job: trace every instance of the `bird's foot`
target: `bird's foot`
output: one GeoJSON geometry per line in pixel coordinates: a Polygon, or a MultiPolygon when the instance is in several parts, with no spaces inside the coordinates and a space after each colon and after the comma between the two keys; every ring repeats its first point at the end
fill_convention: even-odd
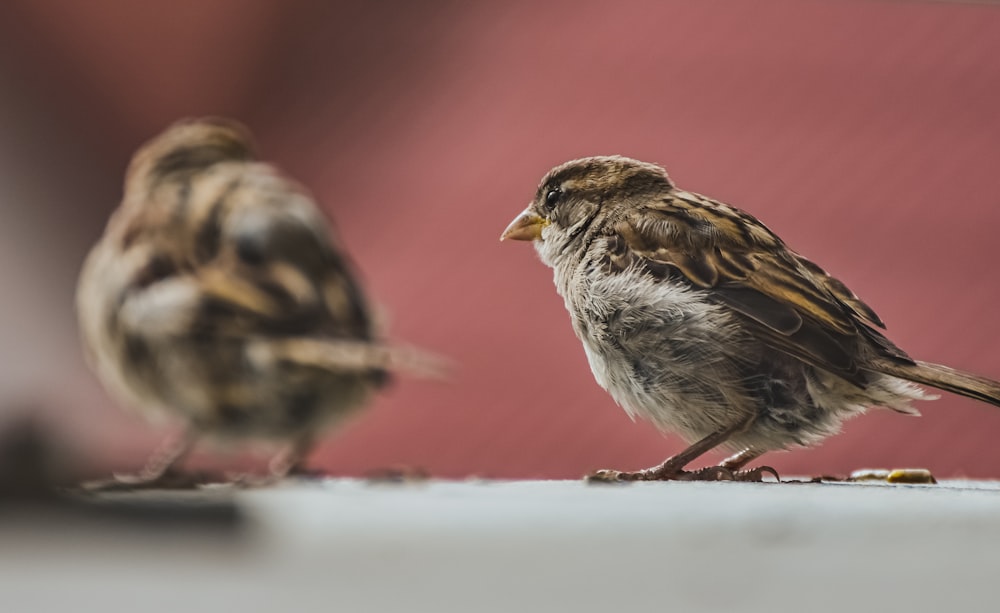
{"type": "Polygon", "coordinates": [[[134,474],[113,473],[111,477],[87,482],[80,485],[82,489],[89,492],[128,491],[162,489],[180,490],[189,489],[195,489],[201,486],[226,480],[217,474],[204,472],[181,471],[170,469],[156,473],[144,471],[134,474]]]}
{"type": "Polygon", "coordinates": [[[641,481],[728,481],[763,482],[765,474],[771,474],[776,480],[781,481],[778,473],[771,466],[762,466],[748,470],[733,470],[724,466],[711,466],[692,471],[661,466],[650,469],[630,472],[607,469],[596,471],[586,476],[586,482],[603,483],[641,481]]]}

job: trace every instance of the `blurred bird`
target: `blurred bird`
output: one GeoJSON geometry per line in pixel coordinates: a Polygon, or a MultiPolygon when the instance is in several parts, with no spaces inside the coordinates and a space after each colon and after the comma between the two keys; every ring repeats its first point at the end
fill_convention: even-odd
{"type": "Polygon", "coordinates": [[[727,479],[758,480],[775,470],[766,466],[744,471],[744,467],[765,452],[813,444],[838,431],[842,420],[878,405],[915,415],[911,400],[933,399],[911,381],[1000,405],[1000,382],[911,358],[884,336],[881,319],[845,285],[793,250],[754,217],[727,204],[676,188],[662,167],[615,155],[574,160],[552,169],[543,179],[530,206],[505,229],[500,239],[532,240],[543,262],[554,269],[555,287],[564,300],[597,382],[631,415],[650,419],[659,429],[678,433],[693,444],[657,467],[634,472],[603,470],[590,475],[595,480],[727,479]],[[687,472],[686,464],[718,445],[738,452],[718,466],[687,472]]]}
{"type": "Polygon", "coordinates": [[[188,427],[182,440],[153,457],[141,474],[124,482],[161,483],[202,435],[225,439],[253,438],[287,443],[288,451],[272,460],[271,469],[276,477],[300,469],[318,434],[364,406],[371,394],[387,383],[391,369],[422,369],[424,356],[405,348],[389,347],[378,340],[370,308],[341,245],[307,191],[269,164],[256,161],[249,131],[235,122],[219,119],[180,121],[139,149],[127,170],[122,203],[83,266],[76,299],[82,336],[89,362],[111,394],[149,417],[160,414],[181,418],[188,427]]]}

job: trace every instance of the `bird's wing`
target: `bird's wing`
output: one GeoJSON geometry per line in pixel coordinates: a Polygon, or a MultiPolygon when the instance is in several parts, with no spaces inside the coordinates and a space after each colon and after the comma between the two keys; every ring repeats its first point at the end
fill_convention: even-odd
{"type": "Polygon", "coordinates": [[[211,262],[198,268],[197,275],[206,296],[218,297],[220,305],[254,315],[251,331],[267,331],[279,335],[308,334],[314,336],[370,340],[373,332],[368,307],[346,254],[337,246],[325,220],[308,197],[286,181],[277,177],[250,176],[250,185],[231,194],[233,202],[221,220],[219,228],[219,252],[211,262]],[[243,301],[231,299],[230,294],[247,298],[243,301]]]}
{"type": "Polygon", "coordinates": [[[126,208],[115,227],[124,255],[108,265],[122,269],[127,280],[121,302],[122,322],[132,334],[151,337],[184,335],[205,338],[237,337],[288,338],[297,336],[368,341],[374,336],[367,304],[347,259],[330,232],[328,223],[302,189],[263,163],[218,164],[174,185],[153,191],[141,206],[126,208]]]}
{"type": "Polygon", "coordinates": [[[905,361],[910,359],[875,329],[885,327],[877,315],[841,282],[786,247],[782,241],[754,217],[727,205],[696,194],[676,190],[665,199],[625,213],[612,227],[609,241],[608,265],[614,268],[642,267],[655,277],[681,278],[696,288],[705,289],[709,298],[732,309],[744,319],[749,330],[770,346],[859,384],[863,381],[856,358],[858,343],[869,343],[881,355],[905,361]]]}

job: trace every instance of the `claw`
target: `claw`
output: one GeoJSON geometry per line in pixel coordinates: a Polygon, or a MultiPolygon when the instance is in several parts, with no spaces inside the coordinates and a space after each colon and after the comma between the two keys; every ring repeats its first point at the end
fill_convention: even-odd
{"type": "Polygon", "coordinates": [[[152,474],[145,472],[134,474],[113,473],[111,478],[92,481],[81,484],[82,489],[89,492],[126,491],[160,489],[195,489],[203,485],[220,481],[219,476],[208,473],[198,472],[182,472],[169,469],[159,474],[152,474]]]}
{"type": "Polygon", "coordinates": [[[780,483],[781,481],[780,476],[772,466],[763,465],[752,469],[742,471],[738,471],[734,473],[735,480],[749,482],[763,482],[763,478],[765,474],[770,474],[780,483]]]}

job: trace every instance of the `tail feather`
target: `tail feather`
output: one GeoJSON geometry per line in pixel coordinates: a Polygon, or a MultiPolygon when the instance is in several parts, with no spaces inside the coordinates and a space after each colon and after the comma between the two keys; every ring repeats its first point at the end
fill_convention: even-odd
{"type": "Polygon", "coordinates": [[[446,359],[427,351],[404,345],[390,345],[374,342],[359,340],[312,338],[292,338],[278,340],[268,339],[257,343],[249,348],[250,358],[265,361],[281,360],[334,372],[354,373],[378,369],[393,372],[403,372],[420,378],[435,379],[447,379],[451,364],[446,359]]]}
{"type": "Polygon", "coordinates": [[[917,383],[926,385],[995,405],[1000,407],[1000,382],[945,366],[928,362],[916,361],[915,364],[888,363],[879,365],[878,371],[917,383]]]}

